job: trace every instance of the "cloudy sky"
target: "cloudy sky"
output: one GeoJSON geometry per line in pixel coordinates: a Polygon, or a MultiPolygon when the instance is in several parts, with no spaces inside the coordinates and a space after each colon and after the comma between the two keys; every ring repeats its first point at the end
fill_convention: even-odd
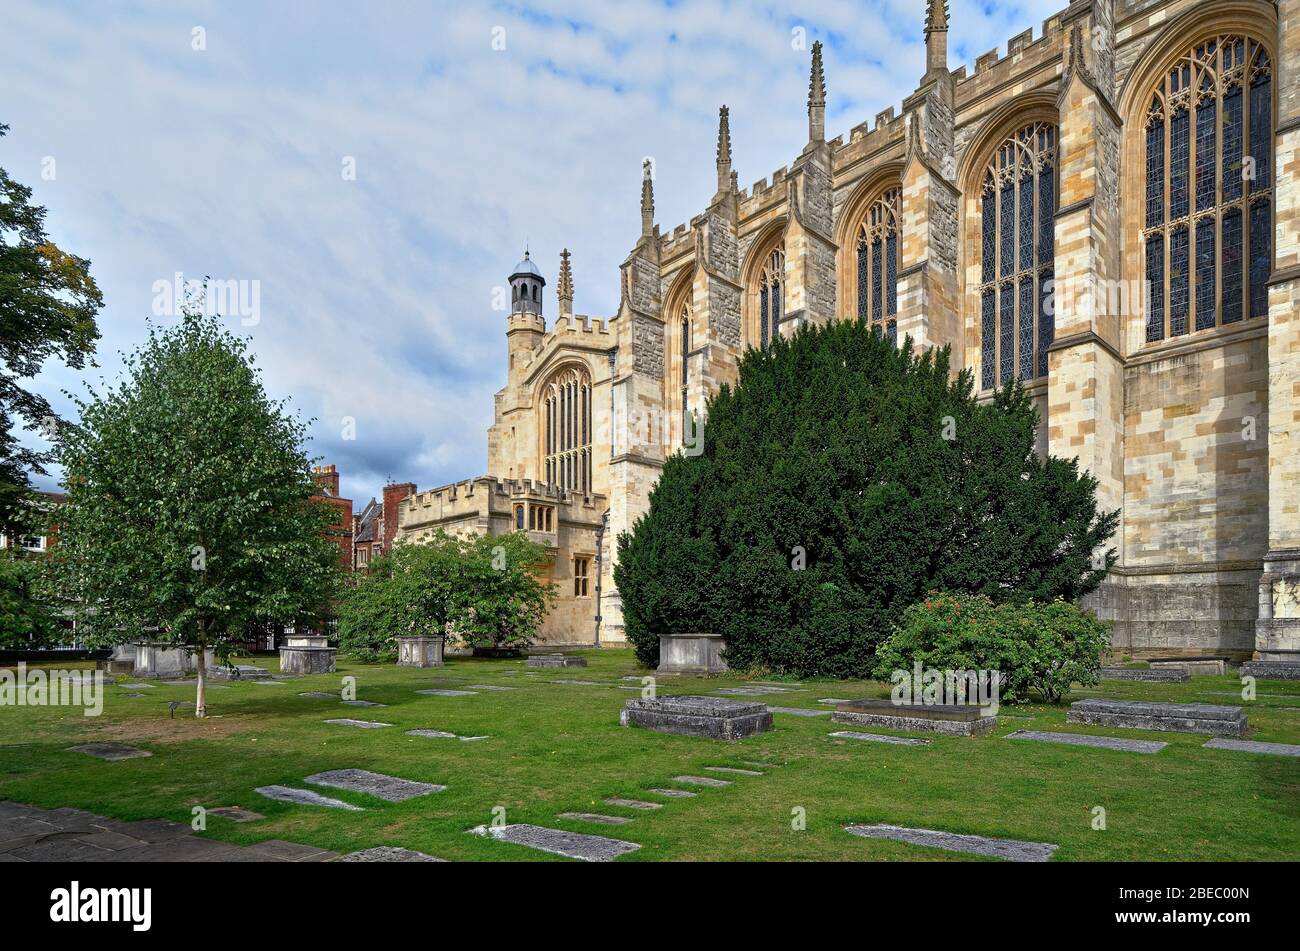
{"type": "MultiPolygon", "coordinates": [[[[257,310],[228,308],[230,327],[250,336],[269,391],[311,419],[311,453],[340,466],[344,493],[361,505],[390,479],[431,487],[484,472],[493,395],[505,378],[504,315],[492,303],[527,242],[549,282],[545,313],[555,315],[554,282],[561,247],[572,249],[578,313],[607,316],[617,309],[618,266],[638,234],[641,159],[655,158],[658,222],[666,231],[701,210],[713,191],[717,106],[729,104],[736,169],[743,188],[789,162],[806,142],[807,48],[817,38],[826,44],[829,138],[901,101],[923,72],[924,0],[580,0],[383,2],[4,0],[0,3],[0,120],[12,128],[0,142],[0,163],[48,209],[48,231],[63,249],[89,258],[105,298],[97,369],[78,374],[50,365],[34,384],[65,414],[71,406],[58,392],[119,371],[119,354],[141,342],[161,282],[210,276],[257,290],[257,310]]],[[[949,65],[966,64],[1067,5],[1066,0],[953,0],[949,65]]]]}

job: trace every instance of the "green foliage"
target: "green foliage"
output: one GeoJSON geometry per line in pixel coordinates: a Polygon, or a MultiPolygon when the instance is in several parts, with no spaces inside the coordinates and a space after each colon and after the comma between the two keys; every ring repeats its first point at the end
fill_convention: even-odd
{"type": "Polygon", "coordinates": [[[62,641],[63,631],[57,611],[51,604],[48,585],[44,576],[49,562],[43,557],[25,557],[19,553],[9,550],[0,552],[0,647],[15,648],[43,647],[62,641]]]}
{"type": "Polygon", "coordinates": [[[343,652],[367,661],[391,660],[396,652],[395,637],[445,635],[475,646],[522,647],[532,642],[553,596],[552,586],[543,579],[550,567],[546,550],[522,534],[464,539],[437,532],[424,542],[399,545],[361,572],[343,599],[339,627],[339,646],[343,652]]]}
{"type": "Polygon", "coordinates": [[[948,350],[914,353],[909,341],[897,349],[856,321],[803,328],[764,351],[750,350],[740,363],[738,387],[723,386],[709,402],[702,455],[670,459],[652,493],[649,510],[620,541],[615,580],[622,598],[627,630],[642,663],[655,663],[660,634],[706,631],[725,636],[728,662],[739,670],[758,666],[800,676],[862,677],[875,667],[875,651],[905,610],[933,588],[984,594],[995,600],[1075,600],[1097,587],[1116,555],[1105,549],[1119,514],[1097,512],[1095,479],[1071,462],[1034,454],[1037,413],[1022,386],[1013,382],[982,404],[975,399],[971,373],[950,374],[948,350]]]}
{"type": "MultiPolygon", "coordinates": [[[[30,204],[31,189],[14,181],[0,166],[0,531],[13,527],[9,521],[16,510],[17,495],[28,486],[27,470],[41,471],[48,455],[19,445],[13,435],[14,421],[20,419],[33,429],[44,428],[54,415],[46,399],[19,386],[18,380],[34,377],[49,358],[58,357],[70,367],[81,368],[93,352],[98,333],[95,319],[103,299],[89,272],[89,261],[63,252],[49,240],[44,228],[45,208],[30,204]]],[[[0,123],[0,138],[9,128],[0,123]]]]}
{"type": "Polygon", "coordinates": [[[72,600],[94,642],[113,643],[139,638],[151,627],[150,638],[222,648],[248,625],[268,618],[283,623],[312,623],[328,605],[338,576],[337,550],[324,534],[337,515],[329,506],[310,499],[317,490],[303,451],[304,425],[267,397],[245,342],[223,330],[217,318],[202,316],[192,301],[180,321],[163,329],[151,325],[147,343],[125,359],[125,378],[108,391],[78,401],[81,422],[63,427],[57,455],[66,472],[67,500],[60,512],[60,543],[54,551],[63,596],[72,600]]]}
{"type": "Polygon", "coordinates": [[[988,596],[935,593],[905,611],[900,623],[879,649],[875,674],[880,679],[889,679],[893,671],[907,671],[910,678],[915,663],[932,670],[995,670],[1001,672],[1000,701],[1008,703],[1026,702],[1034,690],[1047,702],[1055,703],[1068,693],[1071,683],[1090,685],[1098,683],[1098,667],[1110,641],[1106,624],[1066,601],[994,603],[988,596]]]}

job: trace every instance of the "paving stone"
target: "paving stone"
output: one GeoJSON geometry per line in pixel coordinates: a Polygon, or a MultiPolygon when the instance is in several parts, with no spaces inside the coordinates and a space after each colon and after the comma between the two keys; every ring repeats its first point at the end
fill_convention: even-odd
{"type": "Polygon", "coordinates": [[[240,823],[259,820],[265,817],[262,814],[236,806],[227,806],[207,810],[207,815],[216,816],[240,823]]]}
{"type": "Polygon", "coordinates": [[[305,781],[312,784],[368,794],[392,802],[398,802],[433,793],[444,791],[447,786],[413,781],[361,769],[352,768],[322,772],[306,777],[305,781]]]}
{"type": "Polygon", "coordinates": [[[873,733],[849,731],[839,731],[828,734],[829,736],[839,738],[896,745],[928,745],[930,741],[925,739],[907,738],[873,733]]]}
{"type": "Polygon", "coordinates": [[[477,834],[563,856],[588,862],[603,862],[612,861],[622,855],[640,848],[639,844],[583,833],[576,833],[527,824],[516,824],[497,827],[480,826],[470,831],[477,834]]]}
{"type": "Polygon", "coordinates": [[[563,818],[607,825],[620,825],[630,822],[630,818],[600,814],[580,812],[566,812],[558,814],[558,818],[563,818]]]}
{"type": "Polygon", "coordinates": [[[610,797],[603,800],[605,804],[643,810],[652,810],[662,808],[663,804],[638,800],[614,797],[610,797]]]}
{"type": "Polygon", "coordinates": [[[718,779],[710,777],[703,777],[687,775],[681,775],[673,777],[673,781],[680,782],[689,785],[712,787],[721,787],[731,785],[732,781],[718,779]]]}
{"type": "Polygon", "coordinates": [[[769,712],[805,717],[810,717],[831,716],[834,711],[802,708],[795,708],[780,706],[773,706],[769,705],[767,708],[769,712]]]}
{"type": "Polygon", "coordinates": [[[1157,753],[1168,745],[1164,742],[1068,733],[1036,731],[1017,731],[1007,735],[1008,739],[1030,740],[1109,749],[1120,751],[1147,753],[1157,753]]]}
{"type": "Polygon", "coordinates": [[[68,748],[69,750],[83,753],[101,759],[109,761],[117,761],[135,758],[150,757],[153,753],[122,744],[110,743],[93,743],[68,748]]]}
{"type": "Polygon", "coordinates": [[[1012,861],[1027,862],[1047,862],[1058,846],[1051,844],[992,838],[931,830],[900,827],[884,824],[870,825],[851,825],[846,827],[847,832],[861,837],[887,839],[950,851],[1002,858],[1012,861]]]}
{"type": "Polygon", "coordinates": [[[619,720],[623,726],[637,726],[666,733],[732,741],[772,729],[772,716],[764,704],[713,697],[689,696],[673,696],[650,699],[633,699],[626,701],[619,720]]]}
{"type": "Polygon", "coordinates": [[[328,719],[322,722],[331,724],[351,726],[364,729],[376,729],[390,726],[393,724],[375,721],[367,721],[348,718],[337,718],[333,719],[328,719]]]}
{"type": "Polygon", "coordinates": [[[11,850],[7,854],[28,862],[92,862],[103,861],[115,854],[112,850],[104,849],[83,842],[74,834],[55,834],[31,843],[11,850]]]}
{"type": "Polygon", "coordinates": [[[335,857],[336,853],[309,845],[273,839],[257,843],[247,848],[247,852],[281,861],[296,862],[329,860],[335,857]]]}
{"type": "Polygon", "coordinates": [[[387,704],[364,700],[346,700],[341,702],[341,704],[358,707],[387,707],[387,704]]]}
{"type": "Polygon", "coordinates": [[[1067,722],[1141,729],[1233,736],[1243,736],[1248,728],[1247,719],[1240,707],[1089,698],[1072,703],[1067,714],[1067,722]]]}
{"type": "Polygon", "coordinates": [[[256,792],[268,798],[279,801],[303,805],[309,805],[339,809],[347,811],[364,811],[361,807],[332,798],[323,796],[311,790],[298,789],[277,785],[271,785],[256,788],[256,792]]]}
{"type": "Polygon", "coordinates": [[[689,798],[698,795],[694,792],[684,790],[665,788],[650,788],[648,791],[670,798],[689,798]]]}
{"type": "Polygon", "coordinates": [[[153,689],[156,685],[145,683],[124,683],[124,684],[117,685],[123,689],[134,690],[149,689],[153,689]]]}
{"type": "Polygon", "coordinates": [[[302,692],[297,695],[300,697],[318,699],[338,699],[339,695],[336,693],[332,693],[316,691],[309,692],[302,692]]]}
{"type": "Polygon", "coordinates": [[[140,847],[146,844],[142,840],[115,832],[104,831],[96,833],[84,834],[78,836],[79,841],[107,851],[118,851],[140,847]]]}
{"type": "Polygon", "coordinates": [[[164,844],[191,837],[192,833],[190,826],[169,820],[157,819],[149,819],[109,824],[111,829],[152,844],[164,844]]]}
{"type": "Polygon", "coordinates": [[[446,860],[433,857],[424,853],[400,847],[380,846],[357,851],[342,856],[338,861],[346,862],[391,863],[402,862],[445,862],[446,860]]]}
{"type": "Polygon", "coordinates": [[[427,695],[456,697],[476,695],[474,691],[468,691],[436,688],[434,689],[425,689],[414,691],[418,694],[427,695]]]}
{"type": "Polygon", "coordinates": [[[765,774],[755,770],[730,767],[716,766],[706,766],[705,771],[752,776],[761,776],[765,774]]]}
{"type": "Polygon", "coordinates": [[[1203,745],[1207,748],[1221,749],[1262,754],[1288,756],[1300,756],[1300,745],[1263,742],[1234,740],[1221,738],[1214,738],[1203,745]]]}

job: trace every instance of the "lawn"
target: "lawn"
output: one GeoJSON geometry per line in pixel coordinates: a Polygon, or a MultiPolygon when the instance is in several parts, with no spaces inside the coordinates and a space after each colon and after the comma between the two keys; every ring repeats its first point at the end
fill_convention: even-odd
{"type": "MultiPolygon", "coordinates": [[[[108,686],[103,715],[93,719],[70,707],[0,707],[0,798],[51,808],[71,805],[119,819],[166,818],[189,823],[192,807],[244,806],[266,817],[243,825],[209,816],[206,836],[244,844],[279,838],[343,852],[379,845],[400,845],[449,860],[566,860],[465,832],[505,809],[505,820],[607,835],[643,846],[619,861],[708,860],[979,860],[907,844],[855,837],[842,831],[849,822],[878,822],[1059,844],[1054,860],[1293,860],[1300,855],[1300,759],[1201,748],[1207,736],[1066,725],[1066,706],[1004,707],[998,729],[981,738],[932,736],[929,746],[897,746],[829,738],[830,719],[775,714],[775,730],[732,744],[619,727],[619,711],[640,671],[629,650],[588,651],[589,668],[531,671],[521,661],[454,658],[434,671],[341,662],[338,673],[281,681],[278,687],[240,681],[208,694],[209,719],[196,721],[185,707],[169,718],[168,701],[192,701],[194,686],[157,685],[132,698],[120,685],[108,686]],[[303,783],[308,774],[350,766],[447,786],[443,792],[396,804],[303,783]],[[1021,728],[1165,740],[1170,746],[1153,755],[1004,739],[1021,728]],[[253,790],[271,783],[309,789],[366,807],[360,813],[272,802],[253,790]],[[733,779],[726,788],[700,788],[694,798],[666,799],[647,791],[685,773],[733,779]],[[105,763],[66,748],[94,741],[126,742],[154,753],[151,757],[105,763]],[[357,697],[387,707],[349,707],[336,700],[300,697],[306,691],[338,691],[342,676],[356,677],[357,697]],[[567,811],[629,816],[633,822],[615,827],[555,818],[567,811]],[[459,697],[419,695],[420,688],[470,689],[477,684],[514,688],[459,697]],[[415,727],[491,737],[475,742],[407,736],[415,727]],[[662,801],[665,807],[647,812],[605,804],[607,796],[662,801]],[[707,766],[747,767],[747,763],[772,764],[758,776],[702,772],[707,766]],[[390,728],[365,730],[322,722],[343,717],[387,722],[390,728]],[[1096,806],[1105,808],[1105,830],[1093,829],[1096,806]],[[791,819],[802,810],[807,828],[796,832],[791,819]],[[563,680],[601,681],[603,686],[554,683],[563,680]]],[[[1100,692],[1127,698],[1244,705],[1256,740],[1300,744],[1300,683],[1259,681],[1259,699],[1248,703],[1220,694],[1241,690],[1235,677],[1198,677],[1185,684],[1102,683],[1100,692]]],[[[794,692],[762,698],[773,705],[827,709],[818,699],[888,696],[887,684],[845,681],[803,681],[794,692]]],[[[745,683],[740,676],[662,678],[660,694],[704,693],[745,683]]]]}

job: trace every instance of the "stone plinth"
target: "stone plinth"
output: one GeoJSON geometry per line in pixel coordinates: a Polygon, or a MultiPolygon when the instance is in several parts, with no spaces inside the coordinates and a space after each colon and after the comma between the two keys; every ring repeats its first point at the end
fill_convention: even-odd
{"type": "Polygon", "coordinates": [[[410,637],[398,637],[398,657],[397,664],[401,666],[425,668],[445,666],[443,653],[445,640],[444,636],[414,636],[410,637]]]}
{"type": "Polygon", "coordinates": [[[697,633],[693,634],[660,635],[660,659],[657,671],[667,673],[718,673],[727,671],[728,667],[722,656],[724,642],[721,635],[697,633]]]}
{"type": "MultiPolygon", "coordinates": [[[[165,642],[145,641],[134,644],[134,665],[131,676],[142,679],[179,679],[190,673],[196,673],[195,650],[165,642]]],[[[209,649],[204,652],[204,662],[205,668],[212,666],[215,661],[213,650],[209,649]]]]}
{"type": "Polygon", "coordinates": [[[282,673],[301,674],[308,674],[334,672],[336,668],[336,649],[327,647],[327,638],[319,635],[301,634],[293,634],[287,636],[280,650],[280,667],[282,673]]]}
{"type": "Polygon", "coordinates": [[[1162,683],[1185,682],[1189,680],[1190,676],[1186,670],[1181,668],[1157,669],[1114,667],[1101,667],[1098,674],[1102,680],[1113,680],[1162,683]]]}
{"type": "Polygon", "coordinates": [[[711,697],[686,696],[627,700],[619,720],[623,726],[638,726],[666,733],[731,741],[772,729],[772,716],[764,704],[711,697]]]}
{"type": "Polygon", "coordinates": [[[1229,658],[1225,656],[1185,656],[1178,657],[1151,658],[1148,662],[1152,671],[1181,670],[1190,675],[1223,675],[1226,671],[1226,665],[1229,658]]]}
{"type": "Polygon", "coordinates": [[[548,655],[532,655],[528,657],[527,666],[531,668],[553,668],[576,667],[587,667],[587,660],[583,657],[552,654],[548,655]]]}
{"type": "Polygon", "coordinates": [[[1091,698],[1072,703],[1067,716],[1067,722],[1152,730],[1230,736],[1243,736],[1247,730],[1247,719],[1240,707],[1202,704],[1185,704],[1091,698]]]}
{"type": "Polygon", "coordinates": [[[1240,671],[1241,677],[1250,676],[1261,679],[1300,680],[1300,656],[1292,660],[1284,661],[1253,661],[1242,664],[1240,671]]]}
{"type": "Polygon", "coordinates": [[[973,705],[957,705],[895,704],[889,700],[866,699],[845,702],[837,705],[832,721],[838,723],[874,726],[906,731],[934,732],[950,735],[976,735],[985,733],[995,728],[998,722],[997,715],[984,715],[983,708],[973,705]]]}

